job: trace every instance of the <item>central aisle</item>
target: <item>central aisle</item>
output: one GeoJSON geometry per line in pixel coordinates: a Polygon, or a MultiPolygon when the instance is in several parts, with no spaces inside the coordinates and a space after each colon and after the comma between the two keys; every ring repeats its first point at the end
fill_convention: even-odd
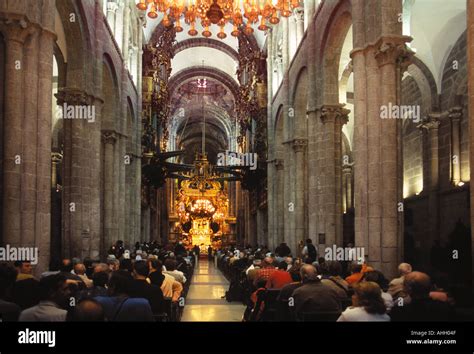
{"type": "Polygon", "coordinates": [[[229,283],[220,271],[215,268],[214,264],[207,261],[207,259],[201,259],[195,270],[187,297],[182,319],[185,322],[195,321],[208,322],[227,321],[225,322],[237,321],[241,321],[246,307],[240,302],[228,302],[222,298],[229,287],[229,283]]]}

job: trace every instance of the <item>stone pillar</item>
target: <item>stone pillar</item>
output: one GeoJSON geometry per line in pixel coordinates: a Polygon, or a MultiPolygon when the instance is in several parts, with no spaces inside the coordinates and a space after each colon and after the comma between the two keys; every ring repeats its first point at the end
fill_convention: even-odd
{"type": "Polygon", "coordinates": [[[123,2],[119,0],[119,2],[117,5],[117,9],[115,15],[115,27],[113,31],[114,31],[114,38],[120,50],[123,50],[123,45],[124,17],[124,4],[123,2]]]}
{"type": "MultiPolygon", "coordinates": [[[[318,247],[318,228],[320,224],[318,221],[318,175],[320,172],[318,166],[318,155],[320,151],[317,140],[320,130],[321,120],[319,119],[320,109],[319,111],[320,104],[317,98],[321,96],[321,75],[318,75],[317,53],[318,53],[316,40],[318,36],[315,30],[315,26],[309,26],[305,44],[307,46],[308,80],[308,105],[307,109],[308,129],[308,145],[307,149],[308,153],[307,162],[308,184],[308,238],[312,239],[314,245],[318,247]]],[[[303,2],[309,6],[310,20],[314,17],[314,0],[310,0],[308,4],[303,2]]]]}
{"type": "Polygon", "coordinates": [[[460,141],[460,123],[462,116],[462,107],[454,107],[449,110],[449,117],[451,121],[451,128],[452,134],[451,143],[452,149],[451,154],[452,176],[452,182],[454,186],[458,186],[461,181],[461,164],[460,141]]]}
{"type": "Polygon", "coordinates": [[[342,169],[343,174],[344,194],[344,201],[345,207],[344,212],[348,211],[353,207],[352,202],[352,164],[345,164],[347,165],[343,165],[343,171],[342,169]]]}
{"type": "Polygon", "coordinates": [[[288,246],[293,250],[298,250],[299,243],[304,241],[307,235],[305,215],[306,210],[305,199],[305,153],[307,145],[307,139],[296,139],[292,141],[292,147],[294,151],[295,167],[294,174],[295,172],[295,182],[293,186],[295,190],[294,207],[294,221],[295,219],[294,235],[292,239],[292,243],[288,246]]]}
{"type": "Polygon", "coordinates": [[[315,12],[315,0],[305,0],[304,3],[304,30],[306,30],[310,24],[314,16],[315,12]]]}
{"type": "Polygon", "coordinates": [[[112,32],[113,33],[115,34],[115,30],[116,14],[118,7],[117,3],[109,0],[109,1],[107,4],[107,21],[112,32]]]}
{"type": "Polygon", "coordinates": [[[356,245],[364,248],[369,257],[368,262],[381,271],[389,278],[396,275],[397,264],[401,259],[403,232],[403,210],[401,181],[400,146],[399,142],[400,130],[400,122],[395,119],[381,119],[381,109],[399,104],[399,92],[402,73],[406,66],[411,53],[405,45],[411,38],[402,36],[402,27],[398,20],[398,15],[402,9],[402,0],[389,0],[382,2],[374,2],[374,8],[368,6],[364,0],[353,0],[352,4],[354,49],[351,54],[353,64],[355,88],[354,93],[355,118],[354,147],[355,175],[355,233],[356,245]],[[373,21],[373,11],[382,13],[374,20],[381,22],[367,28],[366,23],[373,21]]]}
{"type": "Polygon", "coordinates": [[[6,51],[5,65],[4,129],[4,138],[3,145],[4,149],[3,164],[3,185],[4,189],[3,196],[3,243],[13,246],[23,246],[21,224],[21,194],[22,172],[21,161],[25,158],[22,153],[22,118],[24,114],[23,94],[24,90],[24,70],[16,70],[19,64],[21,69],[25,66],[23,50],[26,40],[31,32],[27,30],[28,24],[23,21],[8,22],[0,20],[0,29],[4,35],[6,51]]]}
{"type": "MultiPolygon", "coordinates": [[[[429,193],[428,200],[429,230],[430,228],[429,237],[426,239],[422,240],[424,250],[425,249],[430,249],[433,243],[433,240],[439,239],[439,202],[438,198],[439,188],[439,136],[438,132],[442,115],[441,113],[432,113],[428,115],[428,119],[419,126],[421,128],[427,131],[430,145],[430,158],[429,189],[426,191],[429,193]]],[[[429,262],[428,257],[424,262],[429,262]]]]}
{"type": "Polygon", "coordinates": [[[269,241],[273,246],[276,241],[276,196],[275,167],[273,163],[275,152],[274,131],[275,122],[273,118],[273,107],[272,103],[273,95],[273,89],[272,85],[273,79],[273,28],[268,31],[267,40],[267,90],[267,132],[268,152],[267,175],[267,194],[268,224],[267,229],[269,241]]]}
{"type": "Polygon", "coordinates": [[[275,202],[275,223],[276,233],[275,240],[276,238],[275,244],[278,245],[284,241],[284,212],[285,208],[284,203],[284,177],[285,173],[284,168],[284,164],[282,159],[276,159],[275,162],[276,175],[275,202]]]}
{"type": "MultiPolygon", "coordinates": [[[[129,6],[126,6],[123,11],[123,34],[122,51],[122,55],[124,62],[124,66],[128,68],[128,54],[130,37],[131,35],[130,30],[130,26],[131,10],[129,6]]],[[[138,30],[141,31],[141,29],[138,30]]]]}
{"type": "Polygon", "coordinates": [[[364,48],[366,42],[365,31],[364,0],[355,0],[352,2],[353,8],[353,45],[354,49],[351,53],[351,57],[353,65],[354,85],[354,141],[353,154],[355,163],[354,172],[354,194],[355,216],[355,245],[359,247],[364,247],[367,255],[368,249],[368,191],[367,176],[368,156],[367,101],[366,103],[367,91],[366,58],[364,48]]]}
{"type": "Polygon", "coordinates": [[[298,47],[304,35],[305,29],[304,16],[304,12],[303,8],[297,8],[293,10],[294,14],[294,19],[296,26],[296,47],[295,52],[298,47]]]}
{"type": "Polygon", "coordinates": [[[323,215],[324,221],[325,245],[331,247],[335,244],[342,247],[343,236],[342,231],[342,145],[342,128],[348,121],[349,110],[343,108],[343,105],[325,105],[321,107],[321,114],[320,118],[323,123],[323,148],[323,159],[321,167],[322,204],[324,207],[323,215]]]}
{"type": "MultiPolygon", "coordinates": [[[[82,236],[84,215],[86,212],[83,203],[88,198],[83,194],[84,180],[86,176],[86,169],[84,164],[82,164],[84,155],[84,136],[87,136],[84,131],[86,122],[81,119],[65,119],[63,123],[64,148],[63,173],[63,182],[62,233],[62,248],[64,257],[81,257],[78,253],[82,248],[82,236]]],[[[56,96],[58,106],[82,106],[88,104],[88,98],[85,92],[77,89],[67,88],[60,88],[56,96]]]]}
{"type": "Polygon", "coordinates": [[[114,187],[115,183],[114,174],[114,148],[117,141],[117,134],[113,131],[108,130],[102,132],[104,154],[103,177],[103,218],[104,222],[103,231],[103,244],[102,255],[106,255],[107,250],[115,240],[117,231],[117,225],[114,219],[114,194],[115,192],[114,187]]]}
{"type": "Polygon", "coordinates": [[[3,187],[2,243],[15,247],[38,247],[38,263],[35,267],[35,273],[38,274],[47,269],[50,255],[51,165],[51,127],[53,44],[56,37],[54,33],[54,8],[52,2],[41,7],[38,18],[42,20],[41,24],[34,24],[17,15],[10,17],[7,12],[0,13],[0,30],[4,36],[6,50],[5,57],[4,103],[2,108],[4,112],[2,141],[3,147],[3,167],[2,171],[3,187]]]}
{"type": "MultiPolygon", "coordinates": [[[[474,1],[467,1],[467,41],[468,71],[468,86],[469,108],[469,115],[471,121],[474,116],[474,65],[471,63],[474,63],[474,1]]],[[[471,185],[470,190],[470,220],[472,237],[471,238],[471,254],[474,254],[474,206],[474,189],[471,185]]],[[[469,124],[470,158],[470,176],[474,176],[474,142],[474,124],[469,124]]],[[[474,257],[472,257],[472,281],[471,285],[474,289],[474,257]]]]}
{"type": "MultiPolygon", "coordinates": [[[[298,42],[297,41],[297,25],[296,20],[294,16],[287,18],[285,22],[289,23],[288,24],[288,44],[290,63],[296,52],[298,42]]],[[[285,71],[289,68],[287,67],[286,66],[285,71]]]]}
{"type": "MultiPolygon", "coordinates": [[[[399,173],[402,173],[402,166],[399,162],[399,149],[398,138],[401,133],[401,122],[394,119],[384,119],[380,125],[381,167],[380,171],[382,184],[380,192],[383,193],[382,206],[381,252],[380,256],[381,270],[385,274],[396,275],[397,264],[401,261],[402,251],[399,243],[403,238],[403,214],[398,207],[403,200],[403,192],[399,185],[399,173]]],[[[380,71],[380,97],[381,107],[391,104],[400,104],[399,90],[401,83],[402,72],[406,68],[408,59],[411,54],[408,50],[405,43],[412,39],[402,36],[398,37],[394,36],[388,38],[382,37],[379,41],[375,55],[380,71]]]]}

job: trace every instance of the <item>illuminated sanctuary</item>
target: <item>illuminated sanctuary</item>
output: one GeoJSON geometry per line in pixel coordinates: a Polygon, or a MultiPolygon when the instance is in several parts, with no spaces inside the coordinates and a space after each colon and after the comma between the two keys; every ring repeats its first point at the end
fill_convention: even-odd
{"type": "Polygon", "coordinates": [[[365,268],[380,271],[389,281],[399,276],[401,262],[430,275],[437,288],[445,288],[464,305],[472,305],[474,190],[469,187],[474,164],[474,0],[95,0],[0,0],[0,247],[39,247],[39,258],[32,271],[37,278],[63,259],[104,263],[112,250],[128,250],[133,262],[157,250],[178,262],[200,249],[202,275],[217,276],[213,281],[190,279],[189,295],[195,299],[184,319],[201,320],[220,312],[240,321],[245,308],[226,308],[222,297],[230,285],[220,271],[228,271],[235,260],[272,259],[298,265],[308,262],[320,268],[326,250],[340,247],[360,250],[365,268]],[[310,243],[318,256],[309,257],[310,243]]]}

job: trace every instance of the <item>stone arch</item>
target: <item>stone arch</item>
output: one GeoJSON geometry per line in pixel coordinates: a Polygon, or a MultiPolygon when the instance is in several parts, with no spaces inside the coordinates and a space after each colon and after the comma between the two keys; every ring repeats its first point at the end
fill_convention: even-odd
{"type": "Polygon", "coordinates": [[[202,67],[191,67],[180,71],[173,75],[170,80],[168,85],[170,94],[171,95],[184,81],[194,77],[207,77],[212,78],[219,81],[229,89],[232,93],[235,98],[238,94],[238,86],[236,81],[226,73],[220,70],[213,67],[208,67],[204,66],[202,67]]]}
{"type": "Polygon", "coordinates": [[[457,97],[459,93],[459,88],[463,86],[463,81],[465,81],[467,77],[467,45],[466,47],[467,39],[467,31],[465,31],[458,39],[447,55],[446,63],[443,68],[443,72],[441,84],[441,110],[447,110],[453,107],[457,102],[457,97]],[[457,65],[457,70],[453,67],[455,60],[457,65]]]}
{"type": "Polygon", "coordinates": [[[220,41],[214,39],[208,38],[188,38],[188,39],[181,41],[177,43],[173,46],[173,51],[175,55],[183,50],[194,47],[207,47],[217,49],[222,51],[227,54],[231,57],[236,61],[238,61],[238,53],[230,46],[220,41]]]}
{"type": "Polygon", "coordinates": [[[308,105],[308,72],[306,67],[303,67],[298,74],[291,98],[292,105],[294,109],[294,117],[292,120],[290,116],[289,121],[294,123],[293,127],[294,138],[302,138],[307,136],[307,121],[306,117],[308,105]]]}
{"type": "Polygon", "coordinates": [[[85,15],[81,3],[69,0],[56,2],[56,7],[65,37],[68,50],[67,61],[67,73],[66,84],[69,88],[84,89],[88,89],[92,92],[93,85],[91,68],[94,66],[90,62],[91,55],[86,55],[92,51],[92,47],[85,15]],[[75,14],[75,22],[70,21],[71,14],[75,14]]]}
{"type": "Polygon", "coordinates": [[[320,56],[320,60],[322,64],[324,89],[323,92],[323,104],[339,104],[339,67],[342,49],[348,32],[352,24],[352,15],[350,1],[343,1],[335,8],[331,17],[332,19],[328,24],[325,29],[323,37],[322,49],[320,56]]]}
{"type": "Polygon", "coordinates": [[[275,117],[274,142],[274,158],[283,160],[284,158],[284,149],[283,145],[285,137],[284,138],[284,133],[283,110],[283,105],[281,105],[278,109],[275,117]]]}
{"type": "Polygon", "coordinates": [[[438,103],[437,86],[436,82],[432,73],[426,65],[418,58],[415,55],[412,59],[412,64],[408,66],[407,72],[411,75],[418,85],[421,91],[423,105],[426,111],[421,113],[427,114],[430,111],[434,111],[438,109],[438,103]]]}
{"type": "Polygon", "coordinates": [[[119,116],[120,110],[119,106],[120,98],[119,87],[116,73],[114,69],[112,59],[105,53],[103,58],[102,85],[102,96],[110,98],[104,101],[102,112],[102,129],[111,130],[118,130],[120,126],[120,120],[115,118],[119,116]]]}

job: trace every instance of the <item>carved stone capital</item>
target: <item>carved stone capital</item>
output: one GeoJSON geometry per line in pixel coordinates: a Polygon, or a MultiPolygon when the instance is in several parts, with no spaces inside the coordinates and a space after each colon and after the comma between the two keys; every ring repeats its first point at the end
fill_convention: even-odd
{"type": "Polygon", "coordinates": [[[34,27],[28,22],[24,18],[18,17],[12,17],[14,18],[4,20],[0,20],[0,30],[5,36],[6,42],[11,41],[17,42],[23,44],[28,36],[34,31],[34,27]]]}
{"type": "Polygon", "coordinates": [[[51,155],[51,160],[53,164],[57,164],[61,163],[63,159],[63,155],[60,153],[56,152],[52,152],[51,155]]]}
{"type": "Polygon", "coordinates": [[[275,159],[274,162],[275,168],[278,170],[283,170],[284,168],[284,161],[281,159],[275,159]]]}
{"type": "Polygon", "coordinates": [[[115,2],[110,2],[110,0],[107,4],[107,11],[116,12],[118,9],[119,5],[115,2]]]}
{"type": "Polygon", "coordinates": [[[399,65],[403,68],[407,68],[411,64],[411,60],[414,54],[414,52],[407,47],[406,43],[411,41],[413,38],[406,36],[395,36],[391,37],[383,37],[377,42],[375,46],[376,50],[375,53],[375,57],[378,63],[379,67],[390,64],[399,65]]]}
{"type": "Polygon", "coordinates": [[[463,108],[461,107],[454,107],[448,110],[448,117],[453,121],[458,121],[462,118],[463,114],[463,108]]]}
{"type": "Polygon", "coordinates": [[[293,9],[293,13],[294,19],[296,23],[300,23],[300,22],[304,21],[304,9],[300,7],[293,9]]]}
{"type": "Polygon", "coordinates": [[[320,107],[321,114],[320,116],[321,120],[324,124],[329,123],[338,123],[342,125],[346,124],[348,121],[350,110],[343,108],[345,106],[342,104],[338,105],[324,105],[320,107]]]}
{"type": "Polygon", "coordinates": [[[115,144],[118,138],[118,134],[114,131],[110,130],[103,130],[102,133],[102,141],[106,144],[115,144]]]}
{"type": "Polygon", "coordinates": [[[295,152],[303,152],[306,147],[308,143],[307,139],[295,139],[291,142],[292,144],[292,146],[295,152]]]}
{"type": "Polygon", "coordinates": [[[86,93],[86,92],[79,89],[73,88],[60,88],[55,96],[57,99],[57,104],[62,106],[65,102],[70,105],[89,105],[93,103],[94,98],[86,93]]]}
{"type": "Polygon", "coordinates": [[[422,123],[417,126],[420,129],[426,129],[427,131],[432,130],[436,130],[440,127],[441,120],[445,115],[445,113],[441,112],[433,112],[429,114],[428,114],[426,118],[422,121],[422,123]]]}
{"type": "Polygon", "coordinates": [[[353,163],[349,164],[344,164],[342,167],[342,171],[344,175],[351,175],[352,173],[353,167],[353,163]]]}

